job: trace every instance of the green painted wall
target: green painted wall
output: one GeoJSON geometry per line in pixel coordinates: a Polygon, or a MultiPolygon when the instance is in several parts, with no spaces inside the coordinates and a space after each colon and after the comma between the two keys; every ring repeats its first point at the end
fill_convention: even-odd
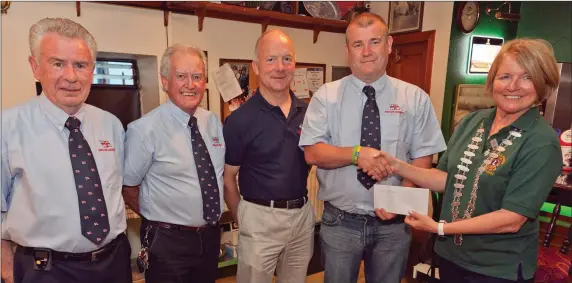
{"type": "Polygon", "coordinates": [[[555,52],[555,56],[558,62],[572,62],[572,2],[558,2],[547,1],[543,2],[522,2],[521,7],[521,19],[518,24],[517,37],[527,37],[542,38],[550,42],[553,46],[555,52]]]}
{"type": "MultiPolygon", "coordinates": [[[[504,38],[505,42],[516,37],[517,33],[517,22],[512,23],[508,21],[495,19],[493,15],[487,15],[485,11],[488,4],[492,8],[497,8],[503,2],[479,2],[480,14],[480,18],[476,28],[471,34],[463,34],[458,27],[456,18],[457,10],[462,2],[455,2],[454,6],[453,19],[451,27],[450,43],[448,61],[442,118],[442,128],[443,134],[447,141],[450,136],[450,132],[455,91],[458,84],[484,84],[486,79],[486,75],[469,75],[467,72],[467,67],[469,56],[469,45],[472,35],[499,37],[504,38]]],[[[519,12],[521,4],[520,2],[511,2],[513,12],[519,12]]],[[[506,7],[501,8],[504,12],[506,7]]]]}

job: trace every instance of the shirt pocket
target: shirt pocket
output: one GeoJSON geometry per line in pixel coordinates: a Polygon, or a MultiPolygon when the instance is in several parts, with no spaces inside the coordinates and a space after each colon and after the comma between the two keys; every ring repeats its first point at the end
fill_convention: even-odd
{"type": "Polygon", "coordinates": [[[102,138],[96,138],[94,143],[90,143],[91,150],[94,157],[101,182],[103,187],[114,187],[121,183],[122,183],[122,160],[120,160],[119,153],[114,140],[102,138]]]}
{"type": "Polygon", "coordinates": [[[382,141],[387,141],[394,142],[398,141],[407,142],[406,137],[407,131],[409,127],[407,120],[406,113],[381,113],[380,118],[381,133],[381,137],[382,141]]]}
{"type": "Polygon", "coordinates": [[[406,139],[408,127],[406,113],[382,113],[380,116],[382,150],[387,152],[401,160],[409,161],[409,152],[410,142],[406,139]]]}

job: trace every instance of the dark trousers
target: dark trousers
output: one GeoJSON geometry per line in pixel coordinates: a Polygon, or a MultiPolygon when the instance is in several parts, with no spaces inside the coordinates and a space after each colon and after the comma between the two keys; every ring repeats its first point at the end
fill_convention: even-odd
{"type": "Polygon", "coordinates": [[[132,283],[132,276],[130,262],[131,249],[125,233],[121,233],[117,238],[113,251],[107,257],[94,261],[76,261],[64,260],[66,261],[52,260],[51,270],[38,270],[34,269],[35,263],[35,256],[24,252],[22,248],[18,247],[14,256],[14,282],[17,283],[132,283]]]}
{"type": "Polygon", "coordinates": [[[534,283],[534,278],[526,280],[525,281],[522,276],[522,272],[520,264],[518,270],[518,279],[515,281],[494,277],[484,275],[469,271],[457,265],[452,262],[442,258],[439,258],[439,273],[440,281],[444,283],[534,283]]]}
{"type": "Polygon", "coordinates": [[[141,241],[145,245],[145,236],[147,233],[149,246],[148,250],[149,266],[145,273],[145,277],[146,283],[215,283],[218,266],[218,257],[220,253],[220,243],[221,231],[219,227],[206,227],[196,231],[181,230],[158,227],[144,220],[141,229],[141,241]]]}

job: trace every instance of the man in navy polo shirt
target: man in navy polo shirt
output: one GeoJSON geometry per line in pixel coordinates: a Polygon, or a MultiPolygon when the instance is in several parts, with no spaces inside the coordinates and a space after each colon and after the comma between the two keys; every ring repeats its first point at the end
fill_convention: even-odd
{"type": "Polygon", "coordinates": [[[304,153],[298,146],[302,122],[308,105],[297,98],[290,90],[295,68],[295,54],[292,40],[281,30],[276,29],[264,33],[257,41],[255,49],[256,58],[252,64],[254,72],[259,76],[260,85],[254,96],[227,118],[223,131],[227,147],[224,176],[225,200],[239,226],[237,283],[271,282],[276,269],[278,282],[304,282],[309,262],[312,256],[315,218],[312,206],[308,203],[306,186],[309,168],[304,158],[304,153]],[[240,195],[237,185],[236,177],[239,172],[240,195]]]}

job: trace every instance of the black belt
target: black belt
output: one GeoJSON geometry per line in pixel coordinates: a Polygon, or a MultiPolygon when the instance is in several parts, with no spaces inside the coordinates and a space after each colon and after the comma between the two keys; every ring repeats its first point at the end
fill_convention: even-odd
{"type": "Polygon", "coordinates": [[[340,214],[346,217],[359,220],[368,219],[378,221],[382,224],[384,225],[388,224],[392,224],[403,223],[405,219],[405,215],[396,215],[396,217],[388,220],[383,220],[380,218],[376,216],[372,216],[368,214],[360,214],[350,213],[340,209],[333,205],[329,202],[325,200],[324,205],[326,207],[332,211],[336,214],[340,214]]]}
{"type": "Polygon", "coordinates": [[[301,208],[307,203],[308,199],[305,195],[304,197],[297,199],[292,200],[276,201],[260,200],[244,198],[245,201],[251,202],[256,204],[265,206],[273,208],[294,209],[298,209],[301,208]]]}
{"type": "Polygon", "coordinates": [[[162,222],[157,221],[145,220],[147,223],[153,226],[159,227],[171,230],[192,231],[196,231],[198,232],[205,229],[211,228],[215,228],[219,225],[211,226],[207,225],[195,227],[193,226],[187,226],[162,222]]]}
{"type": "Polygon", "coordinates": [[[30,247],[18,246],[18,249],[22,249],[23,253],[27,255],[31,255],[35,256],[39,253],[49,253],[53,260],[62,261],[87,261],[92,262],[100,260],[105,258],[111,254],[118,242],[118,238],[123,234],[121,234],[105,246],[101,248],[91,252],[78,253],[74,253],[54,251],[49,249],[39,248],[30,247]]]}

